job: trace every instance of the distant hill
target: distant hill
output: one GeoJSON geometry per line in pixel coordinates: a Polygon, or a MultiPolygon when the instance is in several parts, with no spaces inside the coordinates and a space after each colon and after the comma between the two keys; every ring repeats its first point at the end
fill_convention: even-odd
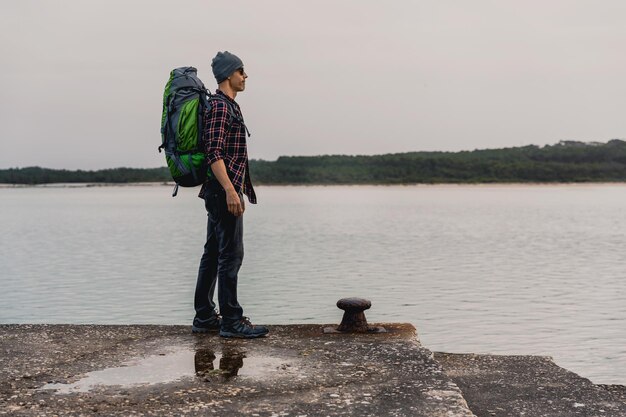
{"type": "Polygon", "coordinates": [[[166,182],[172,180],[167,169],[168,168],[156,168],[144,169],[122,168],[107,169],[94,171],[74,170],[62,170],[34,167],[28,167],[24,168],[13,168],[0,170],[0,183],[17,184],[27,184],[31,185],[57,183],[122,183],[145,182],[166,182]]]}
{"type": "MultiPolygon", "coordinates": [[[[250,160],[250,171],[255,184],[400,184],[427,183],[487,183],[510,182],[599,182],[626,181],[626,141],[615,139],[606,143],[594,142],[589,143],[570,141],[562,141],[557,144],[540,147],[534,145],[521,147],[454,152],[418,152],[365,156],[330,155],[306,157],[302,156],[280,157],[275,161],[250,160]]],[[[36,167],[0,169],[0,183],[14,184],[165,182],[172,181],[166,167],[147,169],[119,168],[94,171],[82,171],[56,170],[36,167]]]]}

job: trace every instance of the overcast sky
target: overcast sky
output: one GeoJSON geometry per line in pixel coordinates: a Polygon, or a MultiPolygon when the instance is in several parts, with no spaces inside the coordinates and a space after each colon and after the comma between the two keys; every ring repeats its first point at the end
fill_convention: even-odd
{"type": "Polygon", "coordinates": [[[40,1],[21,0],[0,2],[0,168],[34,166],[75,169],[96,169],[125,166],[152,167],[164,165],[164,157],[155,150],[161,141],[159,129],[163,89],[171,68],[194,65],[208,88],[216,88],[209,62],[218,50],[229,50],[243,59],[249,77],[246,90],[237,97],[252,135],[249,141],[250,158],[272,160],[281,155],[372,154],[426,150],[461,150],[555,143],[561,140],[600,141],[626,137],[626,3],[622,0],[585,1],[571,0],[514,1],[494,0],[371,1],[367,0],[265,1],[90,1],[86,0],[40,1]]]}

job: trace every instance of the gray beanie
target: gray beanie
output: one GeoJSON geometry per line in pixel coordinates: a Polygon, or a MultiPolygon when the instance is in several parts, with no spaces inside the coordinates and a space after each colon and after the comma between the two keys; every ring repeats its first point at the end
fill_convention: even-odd
{"type": "Polygon", "coordinates": [[[238,69],[243,67],[243,63],[240,58],[235,55],[228,52],[227,50],[223,52],[218,52],[216,56],[213,58],[211,66],[212,66],[212,70],[218,84],[227,79],[232,73],[238,69]]]}

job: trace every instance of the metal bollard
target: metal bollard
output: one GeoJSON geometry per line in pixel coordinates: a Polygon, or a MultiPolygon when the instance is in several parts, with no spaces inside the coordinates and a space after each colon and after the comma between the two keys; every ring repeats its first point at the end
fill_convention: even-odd
{"type": "Polygon", "coordinates": [[[369,327],[364,312],[371,307],[371,301],[367,299],[352,297],[338,300],[337,307],[345,311],[340,325],[336,328],[328,327],[323,329],[324,333],[376,333],[387,332],[383,327],[369,327]]]}

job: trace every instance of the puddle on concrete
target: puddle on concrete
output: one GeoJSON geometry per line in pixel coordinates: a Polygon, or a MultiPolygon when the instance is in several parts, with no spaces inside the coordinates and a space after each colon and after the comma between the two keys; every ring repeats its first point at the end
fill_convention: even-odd
{"type": "Polygon", "coordinates": [[[224,349],[221,353],[216,353],[209,349],[182,349],[178,348],[167,350],[163,354],[131,359],[122,366],[87,373],[85,377],[75,382],[67,384],[57,383],[50,383],[43,386],[39,390],[55,390],[57,394],[64,394],[86,392],[98,387],[109,386],[118,386],[124,388],[135,386],[173,382],[188,377],[198,377],[208,382],[223,382],[235,377],[262,379],[271,376],[273,372],[287,371],[291,370],[291,364],[282,358],[265,356],[247,356],[246,352],[239,350],[230,350],[224,349]]]}

